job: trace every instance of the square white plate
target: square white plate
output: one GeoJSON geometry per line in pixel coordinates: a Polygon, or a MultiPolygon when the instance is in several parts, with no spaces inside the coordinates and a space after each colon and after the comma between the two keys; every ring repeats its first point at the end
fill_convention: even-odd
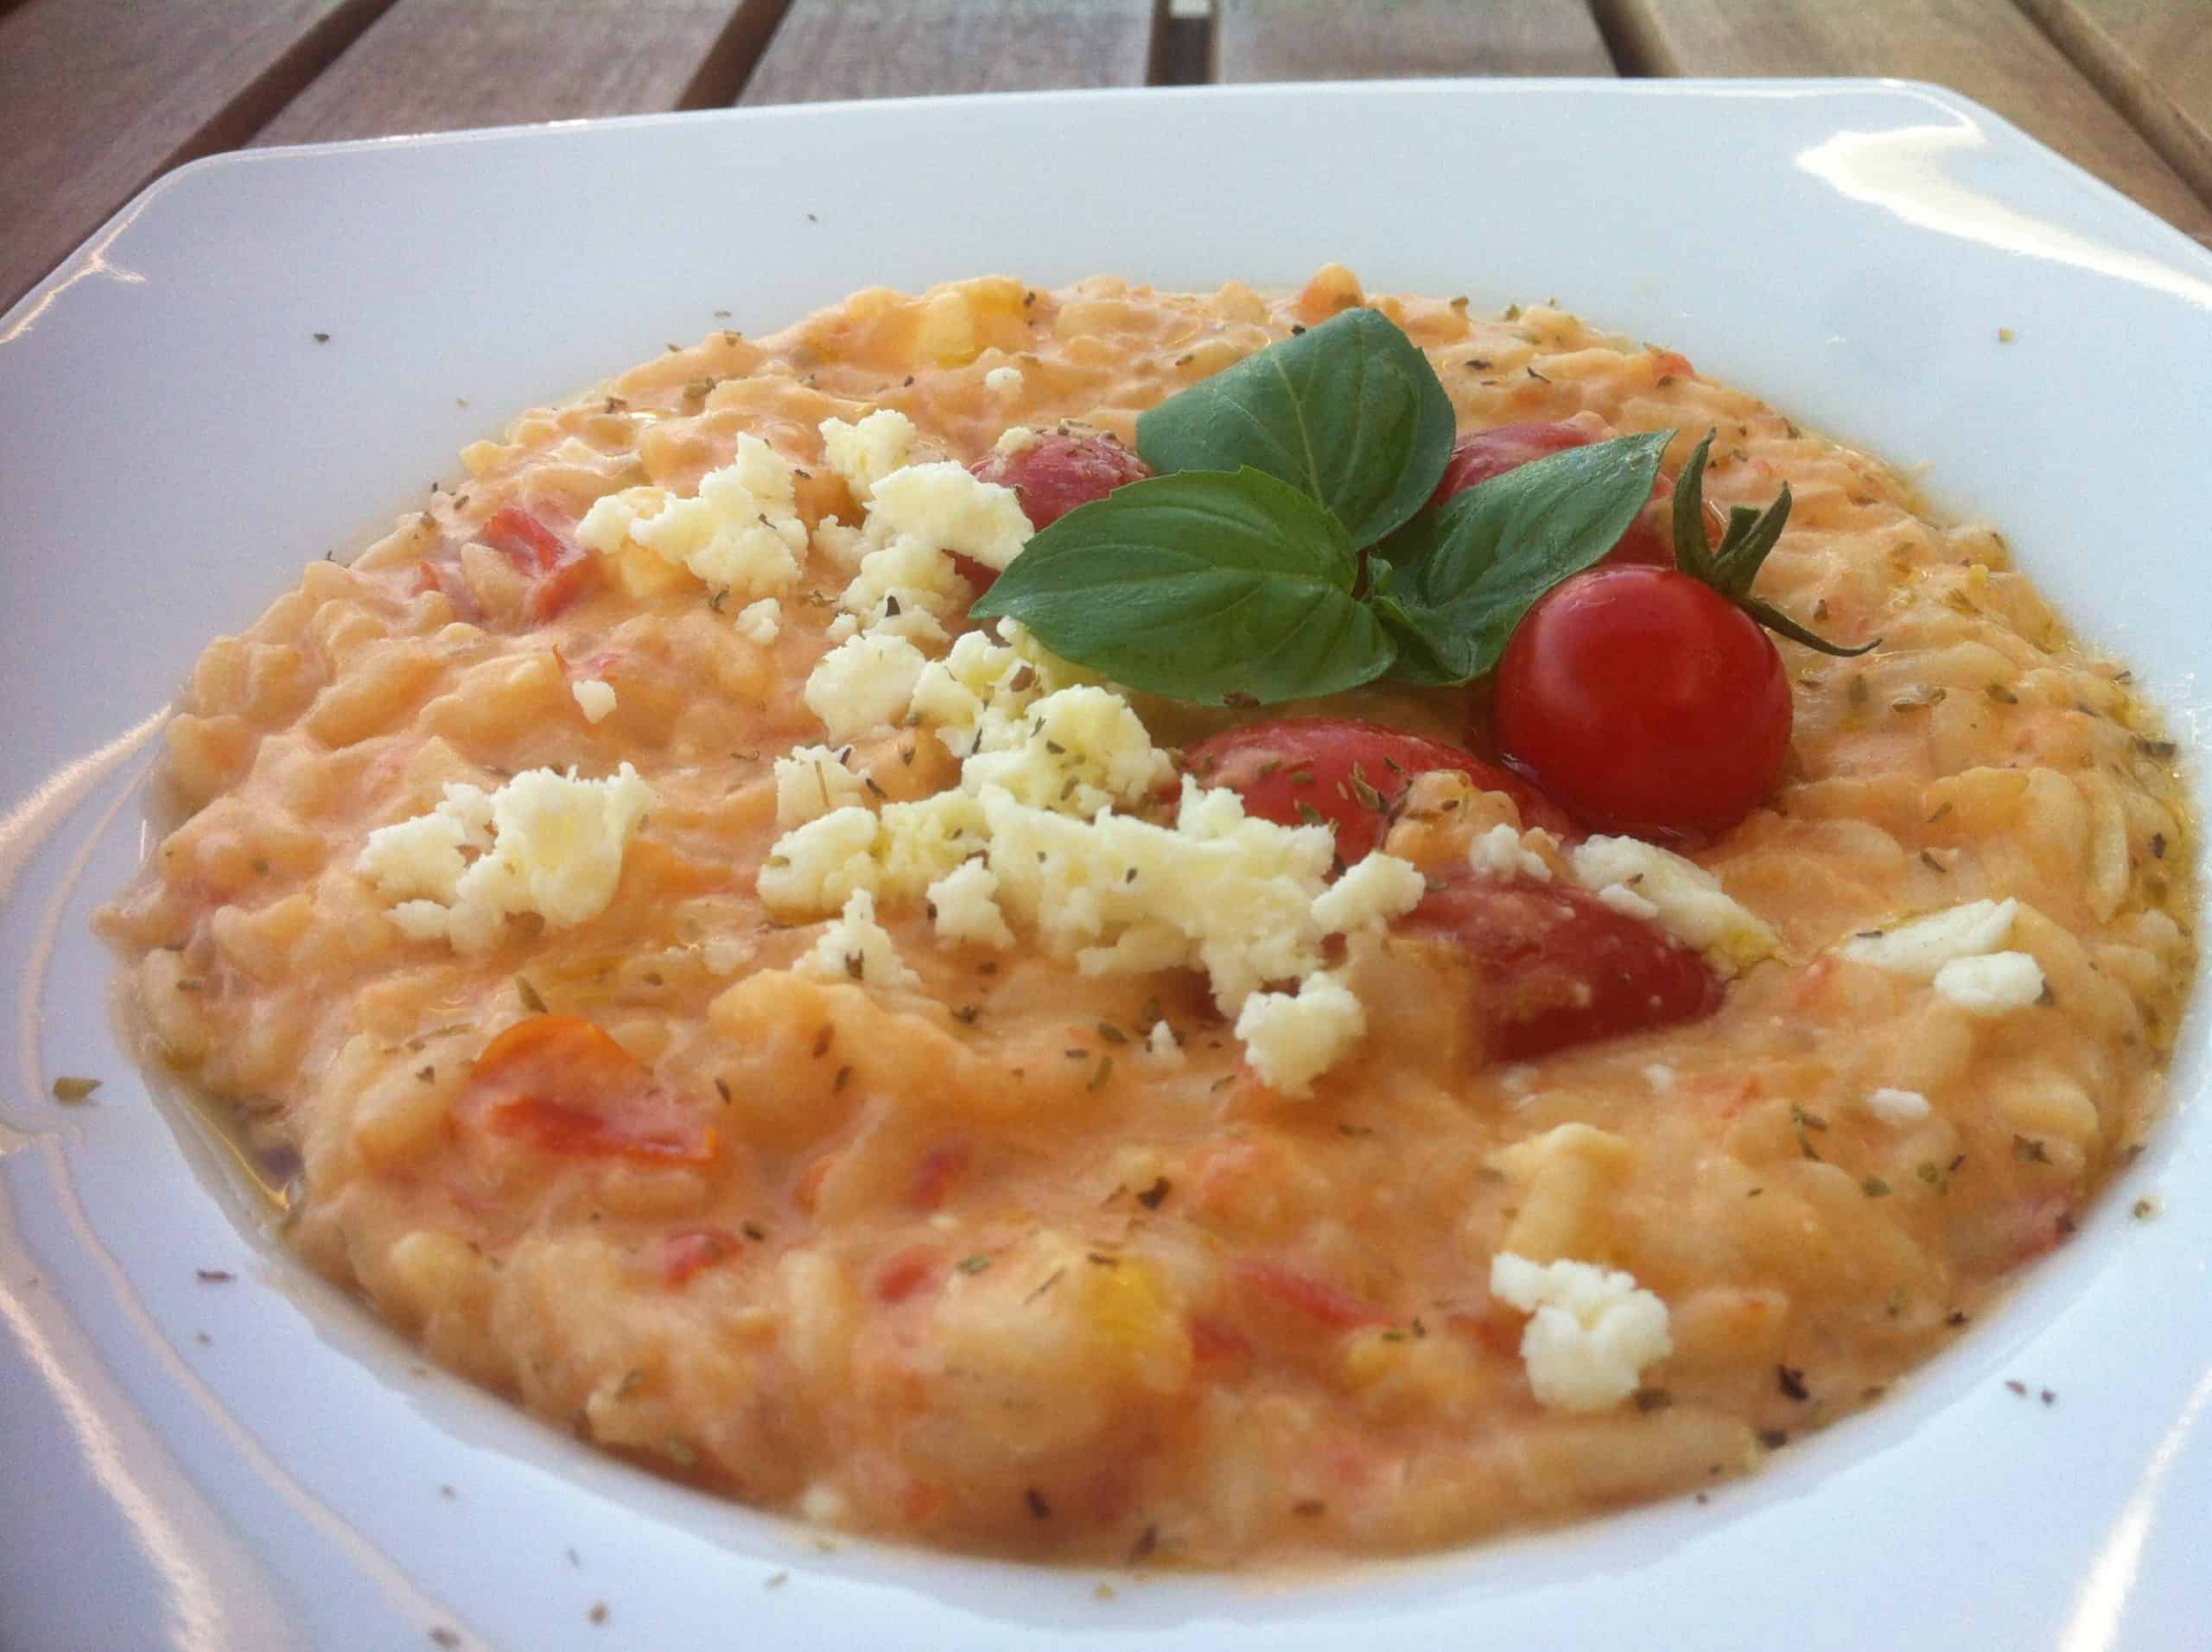
{"type": "Polygon", "coordinates": [[[2070,1243],[1888,1404],[1792,1448],[1758,1478],[1545,1538],[1287,1586],[1158,1576],[1097,1597],[1092,1575],[841,1546],[628,1470],[437,1373],[283,1254],[188,1116],[151,1094],[114,1042],[88,912],[134,870],[155,720],[204,641],[249,621],[315,555],[356,546],[508,416],[723,323],[762,332],[855,289],[1002,270],[1047,285],[1105,270],[1173,287],[1293,283],[1338,258],[1378,289],[1470,293],[1479,308],[1552,295],[1599,322],[1680,347],[1705,370],[1925,474],[1939,501],[2006,530],[2025,564],[2089,634],[2127,654],[2187,734],[2204,699],[2194,671],[2212,620],[2203,480],[2212,446],[2212,256],[1985,111],[1946,93],[1899,85],[1480,82],[1080,94],[760,110],[224,156],[170,174],[0,323],[0,958],[17,992],[0,1123],[0,1641],[19,1648],[423,1646],[435,1630],[503,1646],[1002,1647],[1061,1635],[1103,1647],[1427,1648],[1444,1644],[2152,1649],[2200,1642],[2212,1484],[2212,1142],[2201,1013],[2184,1039],[2171,1117],[2070,1243]],[[90,1106],[50,1100],[56,1073],[105,1078],[90,1106]]]}

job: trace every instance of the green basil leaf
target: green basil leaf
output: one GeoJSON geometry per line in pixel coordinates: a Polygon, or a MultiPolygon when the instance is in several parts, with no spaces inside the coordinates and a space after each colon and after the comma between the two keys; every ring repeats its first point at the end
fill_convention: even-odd
{"type": "Polygon", "coordinates": [[[1407,561],[1395,573],[1390,596],[1403,613],[1393,629],[1412,628],[1425,641],[1425,651],[1401,647],[1410,682],[1433,683],[1424,665],[1450,673],[1441,681],[1466,681],[1495,668],[1516,626],[1539,598],[1563,580],[1599,562],[1632,524],[1651,493],[1662,455],[1675,432],[1662,431],[1569,449],[1527,463],[1467,490],[1413,523],[1390,548],[1407,561]]]}
{"type": "Polygon", "coordinates": [[[1328,511],[1285,483],[1249,467],[1233,473],[1188,471],[1129,484],[1067,515],[1037,534],[969,611],[976,618],[1013,616],[1055,652],[1134,689],[1217,705],[1236,694],[1265,703],[1338,692],[1378,677],[1392,665],[1396,649],[1380,619],[1353,595],[1358,562],[1351,540],[1328,511]]]}
{"type": "Polygon", "coordinates": [[[1433,492],[1456,435],[1453,408],[1427,359],[1395,324],[1376,311],[1359,308],[1270,346],[1183,391],[1139,417],[1135,440],[1140,454],[1158,472],[1260,470],[1328,506],[1356,545],[1372,544],[1411,517],[1433,492]]]}

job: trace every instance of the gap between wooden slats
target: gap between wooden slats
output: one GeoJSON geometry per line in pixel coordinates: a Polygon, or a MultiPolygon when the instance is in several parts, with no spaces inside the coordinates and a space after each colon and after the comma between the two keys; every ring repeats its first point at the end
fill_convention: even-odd
{"type": "Polygon", "coordinates": [[[1153,61],[1154,23],[1165,22],[1160,0],[794,0],[739,99],[747,105],[959,92],[1145,85],[1153,61]]]}
{"type": "Polygon", "coordinates": [[[2018,0],[2020,4],[2159,153],[2207,201],[2212,201],[2212,6],[2201,0],[2018,0]]]}
{"type": "Polygon", "coordinates": [[[0,17],[0,306],[11,302],[143,186],[177,163],[239,144],[376,18],[389,0],[29,0],[0,17]]]}
{"type": "Polygon", "coordinates": [[[1615,67],[1586,0],[1377,0],[1362,5],[1347,0],[1218,0],[1213,24],[1213,77],[1225,83],[1464,75],[1611,76],[1615,67]]]}
{"type": "Polygon", "coordinates": [[[256,137],[257,144],[279,144],[725,105],[734,95],[784,11],[786,0],[625,0],[620,4],[575,4],[562,0],[400,0],[256,137]]]}
{"type": "Polygon", "coordinates": [[[1597,0],[1600,18],[1626,72],[1661,75],[1762,76],[1883,75],[1932,81],[1977,99],[2192,235],[2212,230],[2212,211],[2011,0],[1597,0]]]}

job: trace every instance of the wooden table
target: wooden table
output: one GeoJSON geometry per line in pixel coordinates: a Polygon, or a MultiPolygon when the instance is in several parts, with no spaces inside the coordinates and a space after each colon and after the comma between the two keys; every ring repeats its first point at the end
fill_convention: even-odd
{"type": "Polygon", "coordinates": [[[0,306],[14,301],[142,186],[181,162],[225,149],[620,113],[953,92],[1416,75],[1894,76],[1939,82],[1982,101],[2198,238],[2212,242],[2212,4],[2206,0],[0,0],[0,306]]]}

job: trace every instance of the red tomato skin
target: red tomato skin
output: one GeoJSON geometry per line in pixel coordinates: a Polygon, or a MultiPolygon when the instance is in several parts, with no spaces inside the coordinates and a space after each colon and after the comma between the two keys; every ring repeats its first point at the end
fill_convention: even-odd
{"type": "MultiPolygon", "coordinates": [[[[1079,436],[1051,431],[1040,434],[1032,446],[1011,454],[995,450],[969,467],[977,478],[1016,489],[1025,515],[1040,532],[1073,509],[1103,498],[1116,487],[1154,474],[1142,458],[1112,437],[1103,434],[1079,436]]],[[[955,552],[955,563],[979,595],[996,580],[996,569],[955,552]]]]}
{"type": "Polygon", "coordinates": [[[1417,774],[1442,769],[1465,772],[1481,789],[1504,792],[1515,799],[1524,828],[1542,827],[1567,837],[1581,836],[1574,823],[1524,778],[1453,746],[1358,719],[1287,718],[1250,724],[1212,735],[1185,752],[1185,768],[1207,786],[1228,786],[1242,795],[1248,814],[1287,826],[1309,823],[1308,809],[1335,828],[1338,855],[1348,867],[1377,848],[1388,830],[1388,812],[1417,774]],[[1381,798],[1383,810],[1364,801],[1357,779],[1381,798]]]}
{"type": "Polygon", "coordinates": [[[1724,985],[1702,959],[1648,922],[1614,911],[1586,890],[1555,883],[1471,877],[1457,879],[1433,890],[1400,924],[1403,930],[1449,942],[1469,961],[1478,979],[1477,1011],[1485,1023],[1487,1053],[1497,1061],[1521,1060],[1614,1036],[1703,1018],[1719,1007],[1724,985]]]}
{"type": "Polygon", "coordinates": [[[1709,587],[1672,569],[1611,566],[1572,577],[1543,596],[1516,630],[1497,670],[1494,711],[1499,747],[1509,761],[1580,818],[1599,829],[1662,839],[1707,839],[1728,829],[1772,794],[1786,760],[1793,721],[1792,690],[1778,652],[1758,624],[1709,587]]]}
{"type": "Polygon", "coordinates": [[[493,1135],[517,1139],[552,1155],[591,1159],[616,1157],[702,1164],[715,1158],[717,1134],[652,1078],[652,1074],[600,1027],[578,1017],[543,1013],[513,1024],[492,1039],[471,1071],[455,1111],[493,1135]]]}
{"type": "Polygon", "coordinates": [[[661,1248],[661,1268],[664,1282],[673,1288],[680,1287],[696,1274],[737,1253],[742,1248],[736,1236],[723,1228],[709,1224],[671,1232],[664,1236],[661,1248]]]}
{"type": "Polygon", "coordinates": [[[1274,1304],[1293,1308],[1332,1329],[1344,1330],[1391,1323],[1391,1315],[1380,1306],[1300,1268],[1262,1258],[1243,1258],[1230,1263],[1230,1275],[1235,1281],[1271,1299],[1274,1304]]]}
{"type": "MultiPolygon", "coordinates": [[[[1430,501],[1439,505],[1458,493],[1538,458],[1610,438],[1611,432],[1601,419],[1586,412],[1566,422],[1515,423],[1471,433],[1459,438],[1430,501]]],[[[1671,527],[1672,478],[1662,471],[1656,479],[1649,504],[1603,561],[1605,565],[1637,564],[1668,568],[1675,566],[1671,527]]],[[[1717,509],[1707,501],[1704,511],[1709,538],[1717,538],[1726,525],[1717,509]]]]}
{"type": "Polygon", "coordinates": [[[532,581],[529,603],[531,615],[540,622],[551,618],[582,593],[595,574],[595,562],[582,547],[550,523],[520,506],[509,505],[494,513],[476,532],[477,539],[500,553],[532,581]]]}

